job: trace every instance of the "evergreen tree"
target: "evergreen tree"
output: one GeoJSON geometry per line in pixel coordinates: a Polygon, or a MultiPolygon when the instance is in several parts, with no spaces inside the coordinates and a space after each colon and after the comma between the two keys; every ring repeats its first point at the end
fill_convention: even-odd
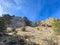
{"type": "Polygon", "coordinates": [[[0,32],[4,32],[2,31],[6,30],[6,28],[5,23],[3,18],[0,18],[0,32]]]}
{"type": "Polygon", "coordinates": [[[10,22],[11,16],[8,14],[4,14],[2,15],[4,20],[7,25],[11,23],[10,22]]]}

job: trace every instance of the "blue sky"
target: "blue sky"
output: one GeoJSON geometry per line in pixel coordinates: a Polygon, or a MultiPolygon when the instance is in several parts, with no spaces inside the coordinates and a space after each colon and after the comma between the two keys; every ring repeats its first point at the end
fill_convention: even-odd
{"type": "Polygon", "coordinates": [[[0,0],[0,16],[5,13],[7,13],[13,15],[19,16],[23,17],[24,16],[28,17],[28,19],[36,21],[37,20],[43,20],[49,17],[53,17],[60,18],[60,0],[0,0]]]}

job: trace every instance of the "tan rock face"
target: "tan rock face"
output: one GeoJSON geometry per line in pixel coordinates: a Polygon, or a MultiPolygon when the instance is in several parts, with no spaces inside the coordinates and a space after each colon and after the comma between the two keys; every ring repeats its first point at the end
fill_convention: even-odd
{"type": "Polygon", "coordinates": [[[39,21],[38,20],[37,25],[41,27],[41,26],[44,27],[53,27],[54,19],[56,18],[49,18],[44,21],[39,21]]]}
{"type": "Polygon", "coordinates": [[[51,28],[43,27],[45,28],[41,27],[34,27],[27,26],[26,28],[25,26],[26,30],[25,32],[20,29],[22,28],[18,28],[21,30],[17,30],[17,35],[26,36],[28,36],[26,40],[30,42],[35,42],[36,44],[43,45],[49,45],[46,43],[49,43],[42,40],[43,39],[44,39],[52,36],[53,32],[51,28]],[[40,29],[38,30],[37,28],[38,28],[40,29]]]}
{"type": "Polygon", "coordinates": [[[37,26],[42,26],[40,25],[44,23],[44,21],[38,21],[37,24],[37,26]]]}
{"type": "Polygon", "coordinates": [[[53,26],[52,23],[53,25],[54,19],[55,18],[49,18],[45,20],[45,23],[49,25],[53,26]]]}
{"type": "MultiPolygon", "coordinates": [[[[26,31],[22,31],[22,29],[21,31],[22,27],[20,28],[16,28],[17,33],[15,34],[20,35],[28,38],[25,39],[27,40],[25,41],[34,42],[37,44],[42,45],[46,45],[48,44],[46,42],[41,39],[44,39],[52,36],[53,32],[51,28],[43,27],[38,26],[40,27],[33,27],[27,26],[25,27],[26,31]],[[46,43],[46,44],[45,44],[45,43],[46,43]]],[[[12,34],[14,32],[12,32],[10,33],[8,34],[10,35],[14,35],[12,34]]]]}

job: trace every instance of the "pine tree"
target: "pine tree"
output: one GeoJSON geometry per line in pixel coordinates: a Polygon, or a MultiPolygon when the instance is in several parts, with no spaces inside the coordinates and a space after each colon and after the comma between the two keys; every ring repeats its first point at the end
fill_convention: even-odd
{"type": "Polygon", "coordinates": [[[4,22],[3,18],[0,18],[0,33],[1,33],[5,30],[6,30],[5,22],[4,22]]]}
{"type": "Polygon", "coordinates": [[[4,14],[2,15],[4,20],[6,24],[6,25],[10,24],[10,22],[11,16],[8,14],[4,14]]]}

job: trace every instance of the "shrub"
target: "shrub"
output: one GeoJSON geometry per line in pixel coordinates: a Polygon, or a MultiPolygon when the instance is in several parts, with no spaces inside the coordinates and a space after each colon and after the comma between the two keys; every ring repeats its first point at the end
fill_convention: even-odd
{"type": "Polygon", "coordinates": [[[24,28],[23,26],[22,31],[26,31],[25,26],[24,28]]]}
{"type": "Polygon", "coordinates": [[[12,30],[14,33],[15,29],[15,28],[13,28],[12,30]]]}
{"type": "Polygon", "coordinates": [[[39,28],[36,29],[39,30],[39,28]]]}
{"type": "Polygon", "coordinates": [[[6,31],[6,26],[4,20],[2,19],[0,19],[0,33],[4,31],[5,29],[6,31]]]}
{"type": "Polygon", "coordinates": [[[11,16],[8,14],[4,14],[2,15],[4,20],[6,24],[6,25],[10,24],[10,22],[11,16]]]}
{"type": "Polygon", "coordinates": [[[52,29],[54,29],[54,33],[60,35],[60,20],[59,19],[55,19],[53,24],[54,28],[52,29]]]}

